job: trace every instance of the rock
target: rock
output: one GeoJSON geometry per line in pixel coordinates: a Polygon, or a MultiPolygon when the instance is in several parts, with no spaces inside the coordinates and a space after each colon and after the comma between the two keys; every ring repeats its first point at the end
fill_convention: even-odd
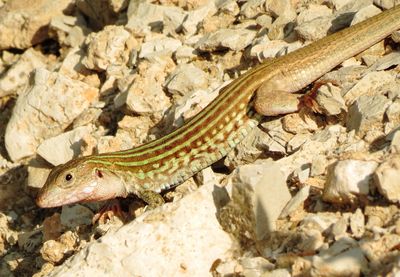
{"type": "Polygon", "coordinates": [[[149,117],[143,116],[138,116],[134,117],[126,115],[118,123],[118,128],[117,132],[116,137],[126,135],[130,138],[132,146],[128,148],[130,148],[134,145],[141,145],[149,139],[150,130],[154,124],[149,117]]]}
{"type": "Polygon", "coordinates": [[[195,46],[195,48],[201,51],[214,51],[222,48],[222,49],[226,48],[237,51],[241,50],[248,46],[254,38],[256,34],[254,31],[246,29],[221,29],[219,30],[205,35],[199,40],[195,46]]]}
{"type": "Polygon", "coordinates": [[[396,99],[394,103],[393,101],[387,109],[385,115],[391,125],[392,126],[396,126],[400,125],[400,100],[396,99]]]}
{"type": "Polygon", "coordinates": [[[398,52],[390,52],[392,53],[388,53],[388,54],[378,58],[378,59],[370,68],[371,72],[373,70],[379,70],[377,71],[384,70],[385,70],[395,65],[399,65],[400,63],[400,53],[398,52]]]}
{"type": "Polygon", "coordinates": [[[309,196],[310,186],[305,186],[297,192],[295,196],[290,200],[282,211],[280,215],[280,218],[284,218],[284,217],[288,216],[300,207],[308,197],[309,196]]]}
{"type": "Polygon", "coordinates": [[[198,53],[197,52],[193,47],[182,45],[184,46],[179,47],[175,52],[175,58],[178,64],[185,63],[185,64],[195,59],[196,58],[198,53]]]}
{"type": "Polygon", "coordinates": [[[34,69],[41,68],[46,68],[45,57],[39,52],[32,49],[27,49],[20,57],[5,73],[1,75],[0,82],[0,97],[12,94],[17,94],[23,87],[27,85],[29,79],[29,75],[34,69]]]}
{"type": "Polygon", "coordinates": [[[287,14],[293,13],[292,12],[294,8],[291,1],[289,0],[277,1],[271,0],[267,0],[266,3],[265,2],[267,12],[270,12],[275,17],[285,16],[287,14]]]}
{"type": "Polygon", "coordinates": [[[304,24],[302,23],[311,21],[316,18],[321,17],[328,17],[332,15],[332,10],[327,7],[328,6],[322,5],[310,4],[308,8],[299,13],[297,17],[297,21],[299,25],[304,24]]]}
{"type": "Polygon", "coordinates": [[[71,131],[66,132],[59,135],[45,140],[39,145],[37,149],[37,153],[47,161],[55,166],[65,163],[73,158],[79,156],[83,142],[83,137],[88,136],[94,129],[90,126],[83,126],[75,129],[71,131]],[[55,153],[54,149],[58,149],[55,153]]]}
{"type": "Polygon", "coordinates": [[[166,56],[172,57],[172,56],[178,48],[182,46],[182,44],[180,40],[167,37],[159,37],[157,36],[143,43],[139,54],[139,58],[143,58],[150,59],[153,57],[161,56],[162,57],[168,57],[166,56]]]}
{"type": "Polygon", "coordinates": [[[162,30],[163,24],[164,14],[179,13],[183,13],[183,9],[171,6],[164,6],[152,4],[144,2],[138,2],[132,1],[129,5],[127,14],[128,20],[126,27],[129,31],[135,34],[140,34],[149,33],[151,29],[154,30],[162,30]]]}
{"type": "Polygon", "coordinates": [[[364,235],[365,229],[365,218],[363,213],[360,208],[358,208],[355,213],[353,213],[350,217],[350,228],[355,238],[359,239],[360,238],[364,235]]]}
{"type": "Polygon", "coordinates": [[[262,276],[265,277],[288,277],[293,276],[289,273],[291,272],[287,269],[276,269],[269,272],[264,273],[262,276]]]}
{"type": "Polygon", "coordinates": [[[115,65],[121,66],[126,65],[129,59],[130,52],[133,48],[135,44],[135,39],[130,34],[130,33],[121,26],[106,26],[103,30],[97,33],[91,33],[87,38],[85,42],[87,49],[87,54],[83,59],[82,63],[89,69],[100,71],[106,70],[110,65],[117,66],[115,65]]]}
{"type": "Polygon", "coordinates": [[[252,18],[257,16],[257,15],[265,13],[265,9],[264,4],[265,0],[251,0],[249,1],[248,1],[241,6],[240,13],[242,15],[246,18],[252,18]]]}
{"type": "Polygon", "coordinates": [[[51,216],[46,218],[43,222],[43,227],[42,231],[43,237],[43,241],[52,240],[56,240],[62,233],[63,226],[61,224],[60,215],[59,213],[55,213],[51,216]]]}
{"type": "Polygon", "coordinates": [[[151,63],[142,63],[143,67],[139,68],[139,73],[134,80],[132,85],[125,91],[123,91],[120,99],[117,98],[114,100],[117,107],[125,104],[130,111],[140,115],[148,115],[157,113],[161,113],[169,107],[170,101],[163,91],[162,86],[167,74],[166,69],[174,63],[169,59],[165,60],[159,60],[159,62],[151,63]]]}
{"type": "Polygon", "coordinates": [[[52,18],[49,27],[52,33],[53,31],[57,39],[62,45],[69,47],[77,47],[81,46],[84,41],[86,37],[90,32],[90,29],[86,26],[86,22],[82,16],[72,17],[73,16],[60,15],[52,18]]]}
{"type": "Polygon", "coordinates": [[[389,72],[381,71],[379,72],[372,72],[365,74],[360,81],[349,90],[348,90],[344,96],[347,105],[353,104],[357,100],[363,95],[370,96],[378,95],[383,94],[386,92],[388,86],[396,85],[395,76],[389,72]]]}
{"type": "Polygon", "coordinates": [[[218,203],[218,195],[213,195],[214,186],[210,184],[202,187],[177,202],[167,204],[159,208],[152,210],[137,218],[132,222],[113,232],[107,234],[99,241],[91,242],[73,257],[54,270],[49,276],[57,276],[74,274],[82,275],[93,274],[108,275],[112,274],[133,275],[170,276],[179,274],[205,276],[209,276],[209,271],[215,261],[220,258],[229,259],[233,255],[235,246],[230,236],[222,230],[215,216],[217,210],[214,203],[218,203]],[[112,267],[103,267],[111,262],[112,267]]]}
{"type": "Polygon", "coordinates": [[[303,24],[299,25],[295,28],[296,32],[298,35],[300,37],[304,40],[311,41],[315,41],[321,38],[326,36],[328,34],[328,30],[332,29],[332,22],[334,18],[331,16],[326,16],[324,17],[318,17],[310,21],[302,23],[303,24]]]}
{"type": "Polygon", "coordinates": [[[319,106],[318,108],[322,110],[324,114],[329,115],[338,115],[344,111],[348,110],[347,109],[345,102],[341,94],[341,90],[338,87],[327,84],[322,86],[318,89],[317,93],[316,100],[319,106]]]}
{"type": "Polygon", "coordinates": [[[40,250],[43,259],[52,263],[58,263],[72,254],[72,251],[77,243],[78,238],[76,234],[72,233],[71,231],[67,231],[67,232],[60,236],[59,240],[49,240],[44,242],[43,246],[40,250]]]}
{"type": "Polygon", "coordinates": [[[274,268],[273,264],[271,263],[266,259],[262,257],[242,257],[239,261],[241,266],[243,267],[243,273],[242,271],[243,276],[264,276],[268,271],[269,270],[273,270],[274,268]]]}
{"type": "Polygon", "coordinates": [[[357,135],[361,137],[365,136],[370,132],[377,131],[379,135],[381,131],[382,133],[384,116],[386,110],[390,104],[391,101],[384,96],[380,95],[370,96],[364,95],[359,97],[349,109],[346,121],[347,128],[350,132],[350,130],[355,130],[357,135]]]}
{"type": "Polygon", "coordinates": [[[66,55],[60,66],[59,73],[64,75],[72,79],[78,80],[86,83],[94,87],[99,87],[99,85],[92,85],[87,82],[87,78],[94,75],[97,76],[97,74],[93,74],[82,62],[82,57],[85,57],[85,52],[80,48],[76,47],[71,49],[66,55]]]}
{"type": "Polygon", "coordinates": [[[265,36],[255,41],[251,47],[250,54],[251,57],[256,57],[261,60],[269,58],[275,58],[287,53],[295,50],[301,47],[302,45],[300,42],[288,43],[282,40],[276,40],[270,41],[268,37],[265,36]]]}
{"type": "Polygon", "coordinates": [[[172,95],[176,97],[179,96],[183,96],[192,92],[197,89],[206,89],[208,84],[207,75],[200,69],[196,67],[192,64],[183,64],[176,67],[174,71],[168,76],[165,82],[165,86],[172,95]]]}
{"type": "Polygon", "coordinates": [[[39,0],[29,4],[23,0],[17,0],[13,1],[7,1],[0,9],[0,50],[11,48],[25,49],[42,42],[48,38],[48,25],[53,17],[61,15],[73,6],[73,1],[69,0],[63,0],[55,2],[50,0],[39,0]]]}
{"type": "Polygon", "coordinates": [[[329,168],[326,183],[323,194],[323,199],[326,201],[336,203],[349,203],[354,197],[354,195],[368,195],[369,191],[369,184],[372,179],[372,175],[378,165],[378,163],[374,161],[346,160],[339,161],[329,168]]]}
{"type": "Polygon", "coordinates": [[[368,261],[360,248],[353,248],[342,252],[342,253],[336,255],[328,256],[321,258],[318,256],[313,256],[313,264],[312,275],[315,276],[358,276],[363,272],[367,272],[368,265],[368,261]]]}
{"type": "Polygon", "coordinates": [[[387,157],[385,161],[381,164],[379,166],[376,170],[374,176],[375,184],[382,195],[387,199],[392,202],[396,203],[400,202],[400,192],[398,184],[398,180],[400,180],[400,155],[392,155],[387,157]]]}
{"type": "Polygon", "coordinates": [[[396,208],[393,204],[392,205],[382,207],[378,206],[368,206],[365,208],[364,215],[368,220],[365,226],[366,230],[372,230],[375,228],[380,228],[388,224],[393,218],[397,211],[396,212],[396,208]]]}
{"type": "MultiPolygon", "coordinates": [[[[217,7],[214,5],[219,4],[209,0],[207,4],[200,7],[198,9],[187,12],[187,16],[185,18],[183,23],[182,24],[182,30],[184,34],[188,36],[193,35],[198,31],[198,27],[203,20],[208,16],[214,15],[217,11],[217,7]]],[[[221,1],[221,3],[226,2],[230,2],[228,1],[221,1]]],[[[236,3],[237,2],[232,1],[235,5],[236,3]]]]}
{"type": "Polygon", "coordinates": [[[119,0],[115,1],[110,1],[92,0],[90,3],[84,0],[78,0],[74,3],[80,11],[85,15],[86,15],[90,22],[96,29],[100,29],[107,25],[115,24],[118,18],[119,13],[127,7],[129,1],[119,0]]]}
{"type": "Polygon", "coordinates": [[[62,209],[61,213],[60,220],[61,225],[66,227],[72,229],[80,225],[88,225],[92,224],[92,220],[94,216],[94,214],[91,210],[84,206],[80,205],[74,205],[72,206],[63,206],[62,209]]]}
{"type": "Polygon", "coordinates": [[[34,154],[38,145],[45,139],[59,134],[84,110],[93,102],[97,99],[98,94],[98,90],[82,82],[73,80],[58,73],[49,71],[42,69],[38,69],[35,73],[31,84],[19,97],[17,101],[11,118],[7,126],[5,137],[6,148],[12,160],[16,161],[34,154]],[[19,140],[15,140],[15,136],[18,136],[19,140]]]}
{"type": "Polygon", "coordinates": [[[357,12],[354,17],[352,21],[352,25],[356,24],[369,18],[382,12],[381,11],[381,10],[372,4],[371,5],[364,7],[357,12]]]}
{"type": "Polygon", "coordinates": [[[320,213],[318,214],[310,214],[306,215],[304,219],[301,221],[301,225],[303,229],[311,230],[313,229],[318,231],[322,233],[327,231],[327,229],[334,225],[339,219],[338,216],[331,213],[320,213]]]}
{"type": "Polygon", "coordinates": [[[251,165],[245,165],[236,169],[231,176],[233,188],[232,189],[231,201],[222,209],[219,216],[221,223],[225,230],[231,233],[241,241],[257,241],[262,239],[276,228],[275,222],[278,218],[284,207],[291,197],[286,185],[286,181],[278,166],[273,162],[269,161],[261,164],[251,165]]]}
{"type": "Polygon", "coordinates": [[[28,171],[27,188],[34,188],[38,189],[42,187],[46,180],[49,173],[50,173],[50,169],[45,166],[44,162],[42,162],[38,160],[34,160],[29,164],[28,171]]]}

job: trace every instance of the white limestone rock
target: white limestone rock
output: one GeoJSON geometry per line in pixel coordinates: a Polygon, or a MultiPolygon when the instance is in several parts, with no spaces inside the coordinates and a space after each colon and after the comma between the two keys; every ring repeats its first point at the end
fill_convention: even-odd
{"type": "Polygon", "coordinates": [[[47,276],[65,276],[69,275],[80,276],[96,275],[141,276],[211,276],[210,269],[215,261],[219,259],[232,259],[235,252],[236,246],[230,235],[222,230],[216,218],[218,198],[218,194],[213,193],[215,187],[211,184],[203,186],[179,201],[167,204],[161,207],[148,212],[114,232],[104,235],[100,240],[89,243],[86,247],[53,271],[47,276]]]}
{"type": "Polygon", "coordinates": [[[391,202],[400,203],[400,188],[399,184],[400,176],[400,155],[391,155],[381,164],[379,166],[376,170],[374,176],[375,183],[380,193],[387,199],[391,202]]]}
{"type": "Polygon", "coordinates": [[[14,162],[23,158],[34,154],[39,144],[45,139],[59,134],[68,126],[72,123],[74,119],[92,103],[97,100],[98,94],[98,90],[82,82],[71,79],[61,74],[54,72],[50,72],[44,69],[36,70],[31,84],[19,97],[17,101],[12,115],[7,127],[5,137],[5,144],[9,155],[14,162]]]}
{"type": "Polygon", "coordinates": [[[366,161],[349,159],[347,160],[339,161],[329,168],[326,183],[323,194],[323,200],[335,203],[350,203],[353,197],[357,195],[368,195],[370,188],[370,183],[372,180],[372,175],[378,165],[378,163],[374,161],[366,161]]]}

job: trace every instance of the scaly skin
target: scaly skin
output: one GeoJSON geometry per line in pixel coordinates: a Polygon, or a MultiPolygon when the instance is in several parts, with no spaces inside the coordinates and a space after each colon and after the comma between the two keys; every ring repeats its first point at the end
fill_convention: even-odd
{"type": "Polygon", "coordinates": [[[133,149],[78,158],[56,167],[51,172],[37,199],[38,207],[51,207],[78,202],[103,200],[118,197],[125,197],[130,193],[134,193],[150,204],[158,202],[160,198],[156,193],[179,184],[223,157],[237,145],[258,123],[261,115],[276,115],[298,111],[299,106],[298,96],[291,94],[311,83],[346,59],[350,58],[381,40],[392,32],[400,28],[400,5],[353,26],[317,41],[289,54],[263,63],[250,70],[226,86],[214,101],[180,128],[161,138],[133,149]],[[252,96],[257,91],[254,106],[258,114],[252,109],[252,96]]]}

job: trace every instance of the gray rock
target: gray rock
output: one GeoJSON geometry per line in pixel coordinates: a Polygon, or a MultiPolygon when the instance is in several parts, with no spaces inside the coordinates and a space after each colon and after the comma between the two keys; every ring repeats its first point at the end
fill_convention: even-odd
{"type": "Polygon", "coordinates": [[[260,164],[250,165],[245,165],[238,168],[232,173],[232,201],[221,210],[220,219],[222,226],[240,240],[247,239],[255,241],[261,240],[268,234],[276,229],[275,221],[277,220],[284,207],[291,197],[287,187],[285,178],[277,164],[271,161],[260,164]]]}

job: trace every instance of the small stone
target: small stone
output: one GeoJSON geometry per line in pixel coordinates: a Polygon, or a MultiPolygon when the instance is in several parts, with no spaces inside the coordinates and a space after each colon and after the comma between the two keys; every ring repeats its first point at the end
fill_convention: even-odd
{"type": "Polygon", "coordinates": [[[356,24],[369,18],[382,12],[381,11],[381,10],[372,4],[371,5],[364,7],[357,12],[354,17],[352,21],[352,25],[356,24]]]}
{"type": "Polygon", "coordinates": [[[185,63],[187,63],[193,60],[197,57],[197,51],[192,47],[185,45],[182,46],[176,49],[175,54],[175,58],[178,64],[185,63]]]}
{"type": "Polygon", "coordinates": [[[365,229],[365,218],[360,208],[358,208],[355,213],[353,213],[350,217],[350,228],[352,232],[354,237],[358,239],[362,237],[364,235],[365,229]]]}
{"type": "Polygon", "coordinates": [[[317,93],[316,100],[319,105],[319,108],[323,110],[324,114],[329,115],[338,115],[344,111],[348,110],[347,109],[345,102],[341,94],[341,89],[335,86],[329,85],[324,85],[320,88],[319,88],[317,93]]]}
{"type": "Polygon", "coordinates": [[[283,210],[279,217],[282,218],[288,216],[300,207],[308,197],[310,192],[310,186],[305,186],[298,192],[296,194],[287,204],[283,210]]]}
{"type": "Polygon", "coordinates": [[[206,89],[208,84],[208,76],[200,69],[196,67],[192,64],[183,64],[176,67],[174,71],[168,76],[165,82],[165,85],[170,93],[175,97],[179,96],[183,96],[192,92],[197,89],[206,89]]]}
{"type": "Polygon", "coordinates": [[[251,0],[249,1],[248,1],[241,6],[240,14],[244,16],[246,18],[251,18],[255,17],[260,14],[265,13],[264,6],[264,4],[265,0],[251,0]]]}
{"type": "Polygon", "coordinates": [[[44,55],[37,51],[33,49],[27,49],[19,58],[7,71],[1,74],[0,83],[0,97],[7,96],[5,95],[15,94],[28,84],[29,78],[30,73],[35,69],[40,68],[46,68],[46,63],[44,55]]]}
{"type": "Polygon", "coordinates": [[[396,85],[395,77],[392,73],[384,71],[380,71],[378,72],[371,72],[364,75],[361,80],[360,80],[349,90],[348,90],[344,96],[347,105],[353,104],[357,100],[359,100],[361,96],[377,96],[386,93],[386,87],[389,86],[396,85]]]}
{"type": "Polygon", "coordinates": [[[392,202],[399,203],[400,201],[400,190],[398,184],[398,180],[400,180],[400,155],[392,155],[387,158],[376,170],[374,176],[375,183],[380,193],[387,199],[392,202]]]}
{"type": "Polygon", "coordinates": [[[321,17],[327,17],[332,15],[332,10],[327,7],[326,5],[322,5],[310,4],[307,9],[303,11],[298,15],[297,20],[298,24],[300,25],[305,22],[311,21],[316,18],[321,17]]]}
{"type": "Polygon", "coordinates": [[[391,102],[386,96],[380,95],[370,96],[364,95],[359,97],[349,109],[346,121],[346,123],[348,130],[355,130],[358,136],[363,137],[370,132],[375,130],[379,133],[383,129],[383,125],[384,115],[386,110],[391,102]]]}
{"type": "MultiPolygon", "coordinates": [[[[187,15],[182,24],[182,30],[186,36],[194,35],[198,30],[198,27],[203,20],[208,16],[214,15],[217,11],[216,5],[217,3],[213,1],[208,1],[208,3],[197,9],[188,12],[187,15]]],[[[228,1],[221,1],[222,3],[225,2],[230,2],[228,1]]],[[[235,1],[236,7],[237,5],[235,1]]]]}
{"type": "Polygon", "coordinates": [[[62,233],[62,228],[63,230],[61,223],[60,215],[59,213],[55,213],[51,216],[46,218],[43,222],[43,227],[42,231],[43,235],[43,241],[52,240],[56,240],[62,233]]]}
{"type": "Polygon", "coordinates": [[[336,255],[328,256],[322,258],[318,256],[313,256],[313,267],[312,271],[314,276],[322,276],[320,275],[329,276],[359,276],[362,272],[366,272],[368,267],[368,261],[360,248],[353,248],[336,255]]]}
{"type": "Polygon", "coordinates": [[[129,59],[130,50],[134,47],[135,41],[128,31],[121,26],[106,26],[103,30],[97,33],[91,33],[87,38],[85,42],[87,49],[87,55],[83,59],[82,63],[89,69],[100,71],[106,70],[111,65],[126,65],[129,59]]]}
{"type": "Polygon", "coordinates": [[[70,231],[68,231],[60,237],[58,241],[53,240],[49,240],[44,242],[43,246],[40,250],[41,255],[44,260],[52,263],[57,263],[71,255],[78,238],[75,234],[70,231]]]}
{"type": "Polygon", "coordinates": [[[175,52],[178,48],[182,46],[182,44],[180,40],[167,37],[155,37],[143,43],[139,54],[139,58],[144,58],[149,59],[153,57],[160,56],[167,56],[171,57],[175,52]]]}
{"type": "Polygon", "coordinates": [[[267,271],[272,270],[274,269],[274,265],[266,259],[262,257],[242,257],[244,258],[240,258],[239,262],[242,267],[243,267],[243,275],[246,276],[260,276],[260,275],[264,276],[264,275],[267,271]]]}
{"type": "Polygon", "coordinates": [[[40,162],[36,160],[32,160],[29,165],[28,170],[28,175],[27,186],[30,188],[35,188],[37,189],[42,187],[46,180],[51,170],[52,169],[46,168],[45,162],[40,162]]]}
{"type": "Polygon", "coordinates": [[[338,240],[344,236],[346,236],[346,232],[348,227],[348,218],[343,216],[333,225],[332,230],[332,235],[334,236],[335,240],[338,240]]]}
{"type": "Polygon", "coordinates": [[[243,49],[249,45],[254,38],[257,32],[251,30],[245,29],[221,29],[219,30],[205,35],[199,40],[195,46],[196,49],[203,51],[214,51],[220,49],[228,48],[232,50],[239,51],[243,49]]]}
{"type": "Polygon", "coordinates": [[[91,210],[84,206],[80,205],[74,205],[72,206],[63,206],[60,218],[61,222],[62,225],[71,228],[75,228],[76,226],[83,225],[89,225],[92,223],[92,219],[94,215],[94,214],[91,210]]]}
{"type": "Polygon", "coordinates": [[[336,203],[349,203],[353,199],[354,195],[368,195],[369,191],[369,184],[372,179],[372,175],[378,165],[375,161],[345,160],[339,161],[328,169],[328,174],[325,188],[323,194],[323,199],[326,201],[336,203]]]}
{"type": "Polygon", "coordinates": [[[83,126],[75,129],[71,131],[63,133],[57,136],[48,139],[44,141],[39,145],[37,149],[37,153],[47,161],[52,164],[56,166],[65,163],[73,158],[77,157],[80,153],[81,148],[83,143],[83,137],[89,135],[94,129],[90,126],[83,126]],[[54,152],[54,148],[58,148],[56,152],[54,152]]]}

